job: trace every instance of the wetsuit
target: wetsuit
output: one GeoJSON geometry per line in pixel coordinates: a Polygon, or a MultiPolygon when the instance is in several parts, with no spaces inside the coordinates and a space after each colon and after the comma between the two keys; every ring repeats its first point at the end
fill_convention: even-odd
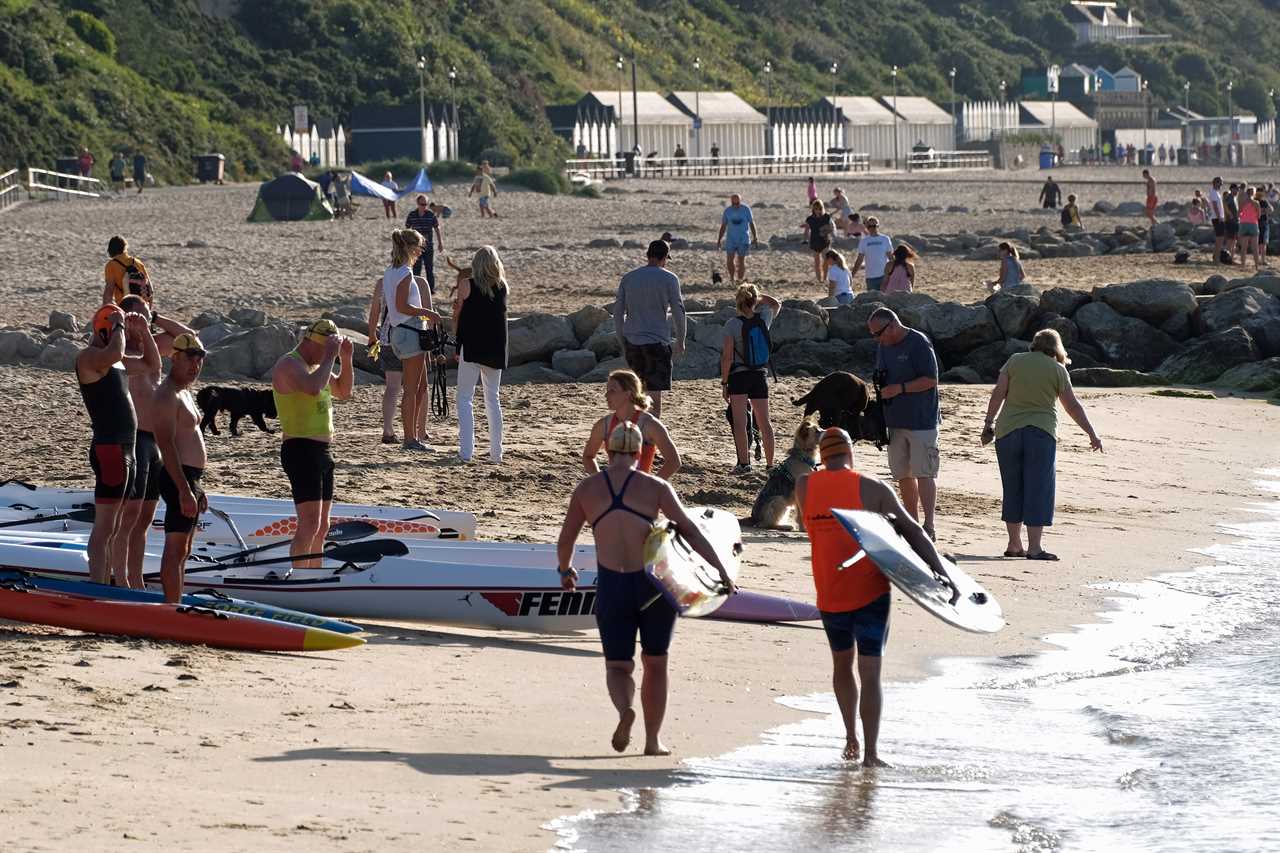
{"type": "Polygon", "coordinates": [[[163,464],[154,434],[150,431],[138,430],[136,434],[135,453],[135,471],[132,485],[128,498],[137,501],[155,501],[159,499],[160,491],[160,480],[163,464]]]}
{"type": "Polygon", "coordinates": [[[91,421],[92,437],[89,456],[91,468],[95,475],[95,502],[115,503],[124,499],[131,489],[135,466],[135,449],[137,425],[136,413],[129,395],[125,368],[118,364],[108,369],[102,378],[90,383],[79,382],[79,388],[91,421]]]}
{"type": "MultiPolygon", "coordinates": [[[[636,636],[638,630],[643,654],[650,656],[666,656],[670,644],[678,612],[667,601],[645,571],[622,572],[609,569],[597,563],[596,620],[606,661],[629,661],[634,659],[636,636]]],[[[607,470],[601,472],[611,497],[611,504],[591,522],[593,531],[604,517],[615,511],[628,512],[652,524],[654,518],[627,506],[623,499],[636,470],[629,472],[620,489],[615,492],[607,470]]]]}
{"type": "MultiPolygon", "coordinates": [[[[648,473],[652,473],[656,452],[656,446],[644,440],[638,458],[636,469],[648,473]]],[[[621,423],[615,414],[611,414],[605,431],[605,441],[621,423]]],[[[639,427],[639,416],[635,422],[639,427]]]]}

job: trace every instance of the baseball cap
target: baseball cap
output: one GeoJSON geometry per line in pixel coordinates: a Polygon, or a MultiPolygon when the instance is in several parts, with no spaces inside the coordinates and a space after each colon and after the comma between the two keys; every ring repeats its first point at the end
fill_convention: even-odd
{"type": "Polygon", "coordinates": [[[205,356],[207,352],[202,343],[196,335],[188,333],[179,334],[173,341],[172,346],[172,352],[184,352],[190,355],[194,355],[205,356]]]}
{"type": "Polygon", "coordinates": [[[634,454],[639,453],[643,443],[643,437],[639,428],[634,422],[626,421],[617,426],[609,435],[607,446],[608,452],[617,453],[634,454]]]}
{"type": "Polygon", "coordinates": [[[307,328],[305,334],[305,338],[318,343],[323,343],[325,339],[338,333],[338,328],[334,322],[328,319],[320,319],[310,324],[307,328]]]}
{"type": "Polygon", "coordinates": [[[819,442],[820,457],[824,462],[831,457],[852,454],[853,444],[849,435],[844,429],[837,427],[830,427],[821,434],[819,442]]]}

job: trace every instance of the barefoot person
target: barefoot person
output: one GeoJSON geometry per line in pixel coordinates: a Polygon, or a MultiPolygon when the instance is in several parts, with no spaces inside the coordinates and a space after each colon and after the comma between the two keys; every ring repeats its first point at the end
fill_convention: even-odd
{"type": "Polygon", "coordinates": [[[1144,209],[1145,215],[1153,227],[1156,224],[1155,213],[1158,202],[1157,187],[1157,182],[1147,169],[1143,169],[1142,174],[1145,183],[1146,197],[1144,209]]]}
{"type": "Polygon", "coordinates": [[[199,514],[208,508],[207,499],[199,484],[208,460],[200,426],[201,415],[189,390],[201,371],[206,352],[198,338],[192,334],[182,334],[173,340],[169,375],[156,390],[150,412],[163,465],[159,480],[159,493],[165,503],[165,541],[161,563],[161,578],[166,602],[178,604],[183,592],[186,560],[189,556],[199,514]]]}
{"type": "Polygon", "coordinates": [[[722,338],[720,370],[723,395],[731,408],[736,456],[736,464],[731,473],[740,475],[750,473],[747,413],[748,405],[759,429],[764,449],[767,468],[772,468],[775,451],[775,438],[769,415],[767,371],[771,347],[769,330],[782,310],[782,305],[776,298],[760,293],[754,285],[743,285],[738,288],[735,298],[737,314],[725,323],[722,338]]]}
{"type": "Polygon", "coordinates": [[[583,454],[584,469],[589,475],[600,470],[597,458],[607,439],[618,426],[624,423],[635,423],[642,433],[643,444],[636,469],[651,474],[656,453],[661,450],[663,463],[656,476],[668,482],[681,467],[680,456],[665,426],[660,420],[648,411],[652,403],[651,398],[644,394],[639,377],[630,369],[619,369],[610,373],[606,384],[605,399],[611,413],[596,421],[586,443],[583,454]]]}
{"type": "Polygon", "coordinates": [[[730,203],[722,212],[722,221],[717,239],[717,250],[723,246],[726,256],[726,266],[731,285],[745,282],[746,272],[745,259],[751,247],[758,243],[757,233],[750,206],[742,205],[740,195],[735,193],[730,196],[730,203]]]}
{"type": "Polygon", "coordinates": [[[115,563],[127,566],[127,587],[140,589],[144,587],[143,566],[146,542],[159,498],[163,464],[155,433],[155,395],[163,380],[161,358],[173,355],[173,342],[182,335],[196,335],[194,330],[178,322],[150,311],[141,297],[131,294],[120,301],[122,310],[151,318],[152,329],[139,332],[126,332],[126,355],[144,356],[144,363],[150,363],[149,351],[154,348],[154,370],[129,374],[128,385],[137,418],[134,480],[125,504],[121,535],[117,537],[117,557],[115,563]]]}
{"type": "Polygon", "coordinates": [[[576,540],[584,524],[589,522],[594,534],[598,564],[596,600],[596,617],[606,664],[606,684],[619,718],[611,741],[614,751],[625,751],[636,716],[634,708],[634,657],[636,637],[639,632],[644,670],[640,691],[646,733],[644,754],[665,755],[671,752],[659,738],[667,702],[667,654],[678,615],[644,571],[643,545],[659,512],[677,528],[688,544],[720,573],[721,581],[732,590],[732,583],[713,548],[687,514],[669,483],[635,469],[643,441],[639,427],[626,421],[611,432],[607,438],[608,467],[582,480],[572,494],[557,544],[559,571],[564,589],[574,590],[579,574],[570,564],[576,540]]]}
{"type": "MultiPolygon", "coordinates": [[[[290,548],[291,557],[320,553],[329,528],[330,509],[334,491],[334,463],[331,453],[333,430],[332,399],[350,399],[353,384],[352,343],[340,335],[333,321],[322,319],[310,324],[296,348],[279,359],[272,370],[272,385],[283,436],[280,454],[282,466],[289,480],[297,519],[297,529],[290,548]],[[333,375],[334,362],[340,357],[340,373],[333,375]]],[[[294,568],[319,567],[317,559],[294,560],[294,568]]]]}
{"type": "Polygon", "coordinates": [[[617,337],[628,366],[640,377],[647,392],[652,395],[654,416],[661,417],[662,392],[670,390],[673,359],[684,353],[687,324],[679,278],[666,269],[670,248],[664,240],[655,240],[648,245],[646,265],[629,272],[622,277],[617,291],[613,315],[617,337]]]}
{"type": "Polygon", "coordinates": [[[949,577],[926,533],[910,518],[888,485],[875,479],[852,470],[852,440],[846,431],[834,426],[824,431],[818,445],[823,468],[803,475],[796,482],[795,505],[811,543],[811,565],[819,608],[833,658],[833,685],[847,736],[842,758],[856,762],[861,754],[864,767],[888,767],[878,754],[878,738],[883,702],[881,683],[881,662],[888,635],[890,606],[889,583],[868,556],[846,565],[862,549],[833,517],[832,509],[864,510],[884,514],[918,554],[942,577],[949,577]],[[858,717],[862,720],[863,738],[860,751],[856,724],[858,717]]]}
{"type": "Polygon", "coordinates": [[[127,314],[115,304],[100,307],[92,319],[92,335],[88,346],[77,355],[74,372],[91,422],[92,435],[89,457],[95,480],[95,515],[87,552],[90,580],[97,583],[127,583],[126,566],[113,561],[123,554],[115,540],[122,535],[123,503],[131,489],[134,473],[137,418],[128,390],[127,374],[153,372],[160,369],[159,356],[145,349],[142,356],[130,356],[125,353],[126,329],[139,336],[146,333],[146,320],[141,314],[127,314]]]}

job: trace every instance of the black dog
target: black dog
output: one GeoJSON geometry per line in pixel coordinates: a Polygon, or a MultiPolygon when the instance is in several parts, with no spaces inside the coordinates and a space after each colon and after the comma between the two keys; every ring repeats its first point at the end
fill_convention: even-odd
{"type": "MultiPolygon", "coordinates": [[[[752,408],[748,400],[746,414],[749,449],[754,447],[754,457],[758,462],[762,457],[762,440],[758,426],[754,420],[752,408]]],[[[734,428],[733,414],[731,404],[726,404],[726,417],[732,435],[734,428]]]]}
{"type": "Polygon", "coordinates": [[[876,399],[873,387],[852,373],[840,371],[832,373],[825,377],[805,395],[792,401],[793,405],[804,406],[805,417],[817,412],[819,426],[824,429],[834,426],[844,428],[855,442],[861,439],[871,441],[881,450],[887,443],[887,433],[884,420],[882,403],[876,399]]]}
{"type": "Polygon", "coordinates": [[[223,410],[230,414],[230,430],[232,435],[239,436],[238,421],[244,417],[250,417],[260,430],[267,433],[275,432],[266,425],[264,418],[278,418],[273,392],[269,389],[238,388],[222,386],[204,386],[196,395],[197,404],[204,414],[201,423],[201,430],[209,429],[214,435],[220,434],[215,421],[217,414],[223,410]]]}

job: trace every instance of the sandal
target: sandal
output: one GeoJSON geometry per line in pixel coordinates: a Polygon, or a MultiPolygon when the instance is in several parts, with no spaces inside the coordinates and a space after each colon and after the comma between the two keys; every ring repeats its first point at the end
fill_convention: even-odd
{"type": "Polygon", "coordinates": [[[1046,551],[1042,551],[1034,554],[1028,553],[1025,558],[1029,560],[1056,561],[1059,560],[1058,556],[1046,551]]]}
{"type": "Polygon", "coordinates": [[[386,434],[382,436],[381,443],[384,444],[394,444],[398,442],[398,440],[396,436],[392,434],[386,434]]]}
{"type": "Polygon", "coordinates": [[[1006,550],[1003,555],[1004,557],[1011,558],[1023,558],[1027,556],[1026,551],[1018,551],[1006,550]]]}

